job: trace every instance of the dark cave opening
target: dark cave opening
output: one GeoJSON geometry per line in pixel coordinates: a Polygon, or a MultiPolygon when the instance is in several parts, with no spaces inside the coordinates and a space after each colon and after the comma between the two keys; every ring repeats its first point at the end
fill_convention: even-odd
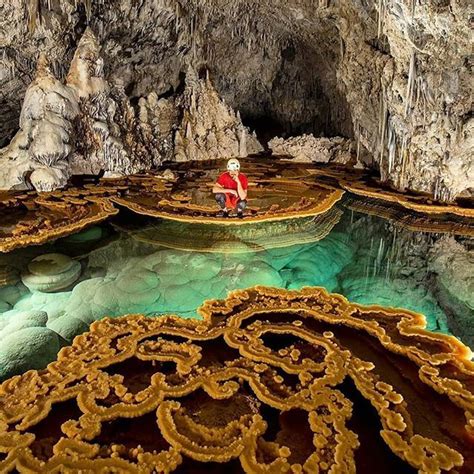
{"type": "Polygon", "coordinates": [[[275,118],[270,115],[263,115],[257,116],[241,114],[243,124],[256,133],[258,139],[262,145],[267,151],[268,147],[268,143],[272,138],[277,137],[287,138],[292,135],[292,131],[286,126],[275,118]]]}

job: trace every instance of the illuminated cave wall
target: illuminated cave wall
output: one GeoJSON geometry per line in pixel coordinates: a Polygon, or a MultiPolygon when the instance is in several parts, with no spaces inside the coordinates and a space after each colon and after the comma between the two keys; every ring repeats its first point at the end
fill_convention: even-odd
{"type": "Polygon", "coordinates": [[[242,0],[231,2],[220,0],[159,0],[155,1],[69,0],[17,0],[0,5],[0,31],[5,32],[0,39],[0,144],[6,144],[16,131],[22,97],[34,74],[38,51],[45,51],[52,62],[53,72],[61,79],[66,73],[78,42],[87,25],[91,26],[102,47],[106,76],[111,82],[119,78],[135,108],[140,98],[152,92],[168,97],[181,88],[189,63],[199,71],[207,67],[218,91],[228,104],[241,113],[244,123],[257,130],[262,142],[274,135],[287,136],[304,133],[319,135],[354,137],[369,153],[366,161],[396,188],[426,191],[443,200],[472,194],[473,168],[467,134],[472,131],[469,44],[469,12],[467,1],[371,0],[291,0],[242,0]]]}

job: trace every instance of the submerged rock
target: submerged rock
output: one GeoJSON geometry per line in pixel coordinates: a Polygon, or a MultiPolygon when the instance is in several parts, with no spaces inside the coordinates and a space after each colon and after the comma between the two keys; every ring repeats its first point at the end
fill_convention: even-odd
{"type": "Polygon", "coordinates": [[[433,246],[429,255],[429,269],[435,274],[435,283],[434,292],[439,300],[442,307],[446,309],[449,316],[449,321],[453,328],[464,333],[466,342],[474,345],[474,252],[461,243],[456,241],[454,237],[447,236],[437,241],[433,246]]]}
{"type": "Polygon", "coordinates": [[[44,327],[24,327],[8,334],[0,339],[0,379],[4,379],[31,369],[36,369],[44,368],[47,364],[55,359],[60,347],[58,335],[54,332],[44,327]]]}
{"type": "Polygon", "coordinates": [[[47,254],[34,258],[28,265],[28,270],[22,274],[22,283],[32,291],[49,292],[55,292],[69,287],[79,278],[81,271],[81,266],[79,262],[73,260],[68,256],[60,254],[47,254]]]}

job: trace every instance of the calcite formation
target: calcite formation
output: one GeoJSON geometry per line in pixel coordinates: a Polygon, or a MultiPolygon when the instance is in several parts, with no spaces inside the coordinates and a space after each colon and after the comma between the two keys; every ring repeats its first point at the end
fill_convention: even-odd
{"type": "Polygon", "coordinates": [[[263,150],[256,137],[243,125],[239,115],[220,99],[209,78],[199,79],[191,66],[186,74],[186,88],[183,94],[172,99],[159,98],[153,92],[140,100],[136,111],[126,94],[123,80],[119,77],[112,83],[105,78],[104,61],[96,35],[88,27],[79,41],[64,83],[55,77],[44,53],[39,56],[35,79],[27,89],[20,118],[20,129],[9,145],[0,151],[0,163],[4,169],[0,178],[0,189],[24,190],[33,188],[39,191],[50,191],[65,187],[70,177],[76,175],[91,175],[122,176],[147,171],[158,166],[165,160],[181,161],[226,158],[237,156],[243,157],[263,150]]]}
{"type": "Polygon", "coordinates": [[[218,207],[215,202],[210,187],[225,166],[225,161],[177,164],[168,174],[133,175],[129,177],[102,180],[99,185],[88,184],[65,190],[38,194],[34,192],[0,195],[0,212],[2,219],[0,226],[0,252],[5,252],[28,245],[41,243],[70,234],[118,213],[118,206],[125,207],[139,214],[187,222],[239,224],[289,219],[319,215],[330,209],[341,199],[343,192],[323,182],[315,181],[306,167],[281,163],[243,161],[244,170],[251,176],[250,203],[247,217],[240,221],[216,217],[218,207]]]}
{"type": "Polygon", "coordinates": [[[182,85],[182,76],[191,64],[198,72],[208,68],[219,93],[233,109],[241,112],[244,122],[256,124],[262,136],[292,136],[312,133],[316,136],[352,138],[373,157],[366,163],[380,171],[383,180],[399,190],[422,191],[444,201],[472,194],[473,171],[472,158],[472,96],[469,4],[468,0],[423,2],[416,0],[380,0],[332,2],[325,0],[235,0],[143,0],[138,8],[136,2],[88,1],[65,0],[61,2],[14,1],[3,4],[0,19],[0,56],[1,106],[0,141],[6,144],[15,131],[21,101],[40,50],[48,54],[57,78],[67,76],[66,68],[87,25],[94,30],[103,49],[109,82],[122,81],[125,93],[134,104],[154,93],[160,99],[172,97],[182,85]]]}
{"type": "Polygon", "coordinates": [[[30,291],[53,292],[66,289],[72,285],[79,278],[81,271],[81,264],[65,255],[55,253],[53,254],[44,254],[35,258],[29,263],[26,271],[22,274],[21,278],[23,283],[30,291]]]}
{"type": "Polygon", "coordinates": [[[52,192],[39,195],[34,192],[13,195],[9,194],[0,195],[0,252],[8,252],[14,249],[42,243],[77,232],[91,225],[103,221],[119,212],[103,195],[113,191],[106,191],[102,188],[94,188],[93,193],[86,188],[59,192],[52,192]]]}
{"type": "Polygon", "coordinates": [[[469,246],[456,241],[454,237],[446,235],[435,243],[430,251],[429,258],[429,267],[435,276],[437,296],[442,306],[448,308],[453,308],[459,316],[454,322],[457,327],[466,327],[466,340],[474,341],[474,250],[469,246]]]}
{"type": "Polygon", "coordinates": [[[268,146],[274,155],[290,156],[297,162],[312,163],[310,162],[323,163],[333,162],[346,164],[356,160],[354,146],[351,140],[340,137],[329,138],[319,137],[317,138],[312,135],[303,135],[286,139],[277,137],[269,141],[268,146]]]}
{"type": "MultiPolygon", "coordinates": [[[[410,211],[416,211],[420,216],[419,225],[426,230],[446,230],[462,235],[472,235],[472,228],[469,219],[474,213],[470,200],[459,199],[456,204],[435,203],[427,195],[415,194],[406,195],[389,190],[364,170],[351,170],[340,164],[298,163],[291,159],[281,160],[248,158],[241,160],[243,171],[250,177],[249,206],[244,220],[217,217],[218,208],[211,192],[211,186],[225,166],[225,160],[211,160],[169,164],[168,168],[160,172],[134,175],[112,179],[102,179],[97,185],[80,183],[63,191],[14,193],[0,193],[0,252],[7,252],[20,247],[42,243],[71,234],[117,214],[122,206],[138,214],[188,223],[238,225],[244,225],[320,216],[333,208],[342,197],[345,189],[355,194],[371,198],[366,207],[385,207],[392,202],[410,211]],[[464,219],[458,221],[449,214],[460,216],[464,219]]],[[[399,220],[406,222],[410,220],[408,214],[399,211],[399,220]]],[[[385,215],[393,214],[393,210],[378,212],[385,215]]]]}
{"type": "Polygon", "coordinates": [[[399,204],[371,198],[370,200],[361,196],[354,195],[349,197],[347,194],[344,199],[344,206],[353,211],[376,216],[386,219],[398,226],[416,232],[427,232],[441,234],[446,234],[470,237],[474,237],[474,224],[471,218],[462,218],[456,215],[450,216],[441,214],[436,217],[433,215],[412,211],[399,204]]]}
{"type": "Polygon", "coordinates": [[[210,188],[224,168],[226,162],[206,163],[201,166],[194,163],[188,163],[179,170],[179,178],[172,183],[159,177],[130,177],[116,182],[122,187],[126,187],[128,192],[109,198],[114,203],[127,208],[139,214],[184,222],[232,225],[246,225],[257,222],[267,222],[320,215],[330,209],[341,199],[343,192],[327,184],[313,179],[304,169],[300,170],[301,174],[306,175],[306,179],[288,178],[278,176],[279,168],[269,163],[253,166],[251,162],[246,163],[244,170],[249,176],[249,203],[244,219],[233,219],[217,216],[218,207],[210,188]]]}
{"type": "Polygon", "coordinates": [[[322,289],[305,289],[299,292],[258,287],[232,293],[227,300],[206,302],[200,311],[204,320],[192,321],[169,316],[152,319],[137,315],[95,322],[88,333],[76,338],[72,346],[61,349],[57,360],[44,371],[32,371],[4,382],[0,387],[0,469],[4,472],[50,472],[55,469],[64,470],[144,472],[208,472],[216,467],[234,472],[413,472],[430,473],[443,471],[469,473],[474,469],[473,396],[474,366],[468,359],[471,351],[453,338],[426,332],[422,315],[405,311],[355,305],[322,289]]]}
{"type": "Polygon", "coordinates": [[[55,78],[50,69],[44,54],[39,57],[36,73],[36,77],[27,90],[20,116],[20,129],[8,147],[0,151],[0,162],[2,169],[0,176],[0,189],[26,189],[25,182],[27,175],[31,184],[42,190],[51,190],[65,185],[69,176],[66,164],[66,160],[72,150],[73,134],[73,121],[79,112],[77,100],[73,91],[55,78]]]}
{"type": "Polygon", "coordinates": [[[157,225],[152,221],[147,225],[137,229],[132,226],[118,225],[119,230],[126,232],[135,240],[153,245],[181,250],[190,251],[227,253],[231,254],[240,253],[250,253],[272,249],[284,248],[322,240],[329,235],[341,218],[342,211],[335,207],[326,212],[314,217],[257,223],[253,225],[239,226],[228,226],[208,224],[199,225],[195,223],[164,220],[157,225]]]}
{"type": "Polygon", "coordinates": [[[395,191],[386,187],[379,181],[370,177],[364,177],[358,180],[352,180],[346,176],[339,181],[341,186],[348,191],[358,195],[377,199],[391,203],[399,204],[408,209],[428,214],[453,214],[470,218],[474,217],[474,208],[472,199],[458,199],[458,201],[453,203],[445,203],[433,200],[429,195],[420,193],[415,194],[411,193],[407,194],[395,191]]]}
{"type": "Polygon", "coordinates": [[[379,178],[365,169],[351,169],[336,163],[330,163],[317,165],[308,166],[308,170],[315,176],[334,185],[338,185],[347,191],[356,195],[385,202],[389,205],[393,204],[402,206],[409,210],[428,215],[452,214],[463,217],[470,218],[474,217],[474,202],[472,197],[459,197],[451,202],[444,202],[438,199],[434,199],[429,193],[417,192],[408,192],[406,193],[394,190],[379,178]]]}
{"type": "Polygon", "coordinates": [[[27,89],[20,118],[20,129],[8,147],[0,151],[0,162],[4,170],[0,179],[0,189],[23,189],[34,188],[39,191],[51,191],[65,186],[72,174],[96,174],[100,172],[126,174],[142,171],[151,168],[151,159],[144,159],[148,151],[139,140],[134,113],[127,98],[119,88],[112,89],[104,77],[103,62],[97,40],[91,30],[87,28],[78,45],[65,84],[57,79],[52,72],[45,55],[39,57],[35,81],[27,89]]]}
{"type": "Polygon", "coordinates": [[[239,113],[237,113],[222,100],[213,86],[208,75],[203,79],[199,80],[194,70],[190,69],[186,77],[186,88],[181,100],[182,118],[180,126],[176,133],[173,161],[183,162],[197,160],[221,159],[238,156],[243,157],[263,151],[263,147],[247,127],[243,126],[239,113]]]}
{"type": "MultiPolygon", "coordinates": [[[[22,328],[25,314],[41,312],[48,316],[40,326],[54,331],[61,339],[71,342],[74,337],[86,331],[91,323],[100,319],[138,313],[153,317],[160,314],[174,314],[187,318],[197,318],[196,310],[205,300],[226,297],[229,291],[261,284],[277,287],[298,289],[304,286],[323,286],[333,292],[338,286],[338,273],[351,262],[356,245],[343,234],[335,231],[322,240],[316,241],[305,236],[306,244],[298,245],[300,237],[297,226],[286,221],[286,233],[296,231],[293,240],[289,233],[284,239],[290,245],[282,248],[277,245],[266,250],[257,247],[250,242],[242,241],[231,246],[225,241],[208,242],[208,248],[203,251],[191,251],[191,244],[184,252],[160,246],[160,223],[155,221],[157,241],[155,245],[150,231],[146,244],[126,234],[108,244],[106,238],[101,248],[88,248],[81,250],[82,277],[71,287],[58,292],[28,291],[21,282],[0,288],[0,344],[2,361],[8,360],[9,364],[0,363],[0,382],[31,368],[39,368],[37,358],[46,363],[55,359],[56,353],[48,360],[34,352],[28,366],[30,349],[15,343],[15,331],[22,328]]],[[[45,254],[40,248],[30,248],[26,250],[0,256],[1,263],[14,265],[25,269],[33,256],[45,254]]],[[[61,247],[70,254],[80,252],[75,246],[66,245],[62,239],[49,247],[57,252],[61,247]]],[[[39,352],[43,339],[36,339],[34,329],[31,333],[32,344],[39,352]]],[[[321,230],[316,226],[309,227],[313,232],[324,231],[328,223],[320,220],[321,230]]],[[[183,228],[194,235],[201,232],[202,226],[196,225],[193,229],[183,228]]],[[[278,240],[270,235],[269,244],[278,244],[278,240]]],[[[182,223],[174,223],[177,229],[183,229],[182,223]]],[[[43,352],[50,357],[51,353],[47,347],[43,352]]],[[[163,232],[171,227],[165,222],[163,232]]],[[[238,231],[242,226],[227,231],[238,231]]],[[[265,224],[272,227],[276,224],[265,224]]]]}

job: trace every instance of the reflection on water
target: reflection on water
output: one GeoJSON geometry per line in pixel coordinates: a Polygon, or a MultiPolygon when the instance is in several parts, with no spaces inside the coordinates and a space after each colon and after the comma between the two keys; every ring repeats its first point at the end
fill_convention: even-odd
{"type": "Polygon", "coordinates": [[[472,345],[474,332],[470,319],[473,315],[472,269],[474,265],[470,240],[447,235],[413,232],[394,226],[388,221],[348,210],[341,206],[318,218],[234,227],[197,225],[155,220],[140,224],[122,221],[111,227],[96,227],[46,246],[29,248],[0,256],[0,377],[43,366],[54,358],[59,347],[86,329],[90,323],[105,316],[140,313],[152,316],[170,312],[185,317],[198,317],[196,310],[206,299],[225,297],[229,291],[259,284],[294,289],[306,286],[322,286],[333,292],[337,292],[356,302],[408,308],[426,315],[428,328],[438,331],[451,332],[472,345]],[[35,257],[55,252],[71,257],[53,256],[31,263],[35,257]],[[76,261],[82,265],[78,276],[76,261]]]}

